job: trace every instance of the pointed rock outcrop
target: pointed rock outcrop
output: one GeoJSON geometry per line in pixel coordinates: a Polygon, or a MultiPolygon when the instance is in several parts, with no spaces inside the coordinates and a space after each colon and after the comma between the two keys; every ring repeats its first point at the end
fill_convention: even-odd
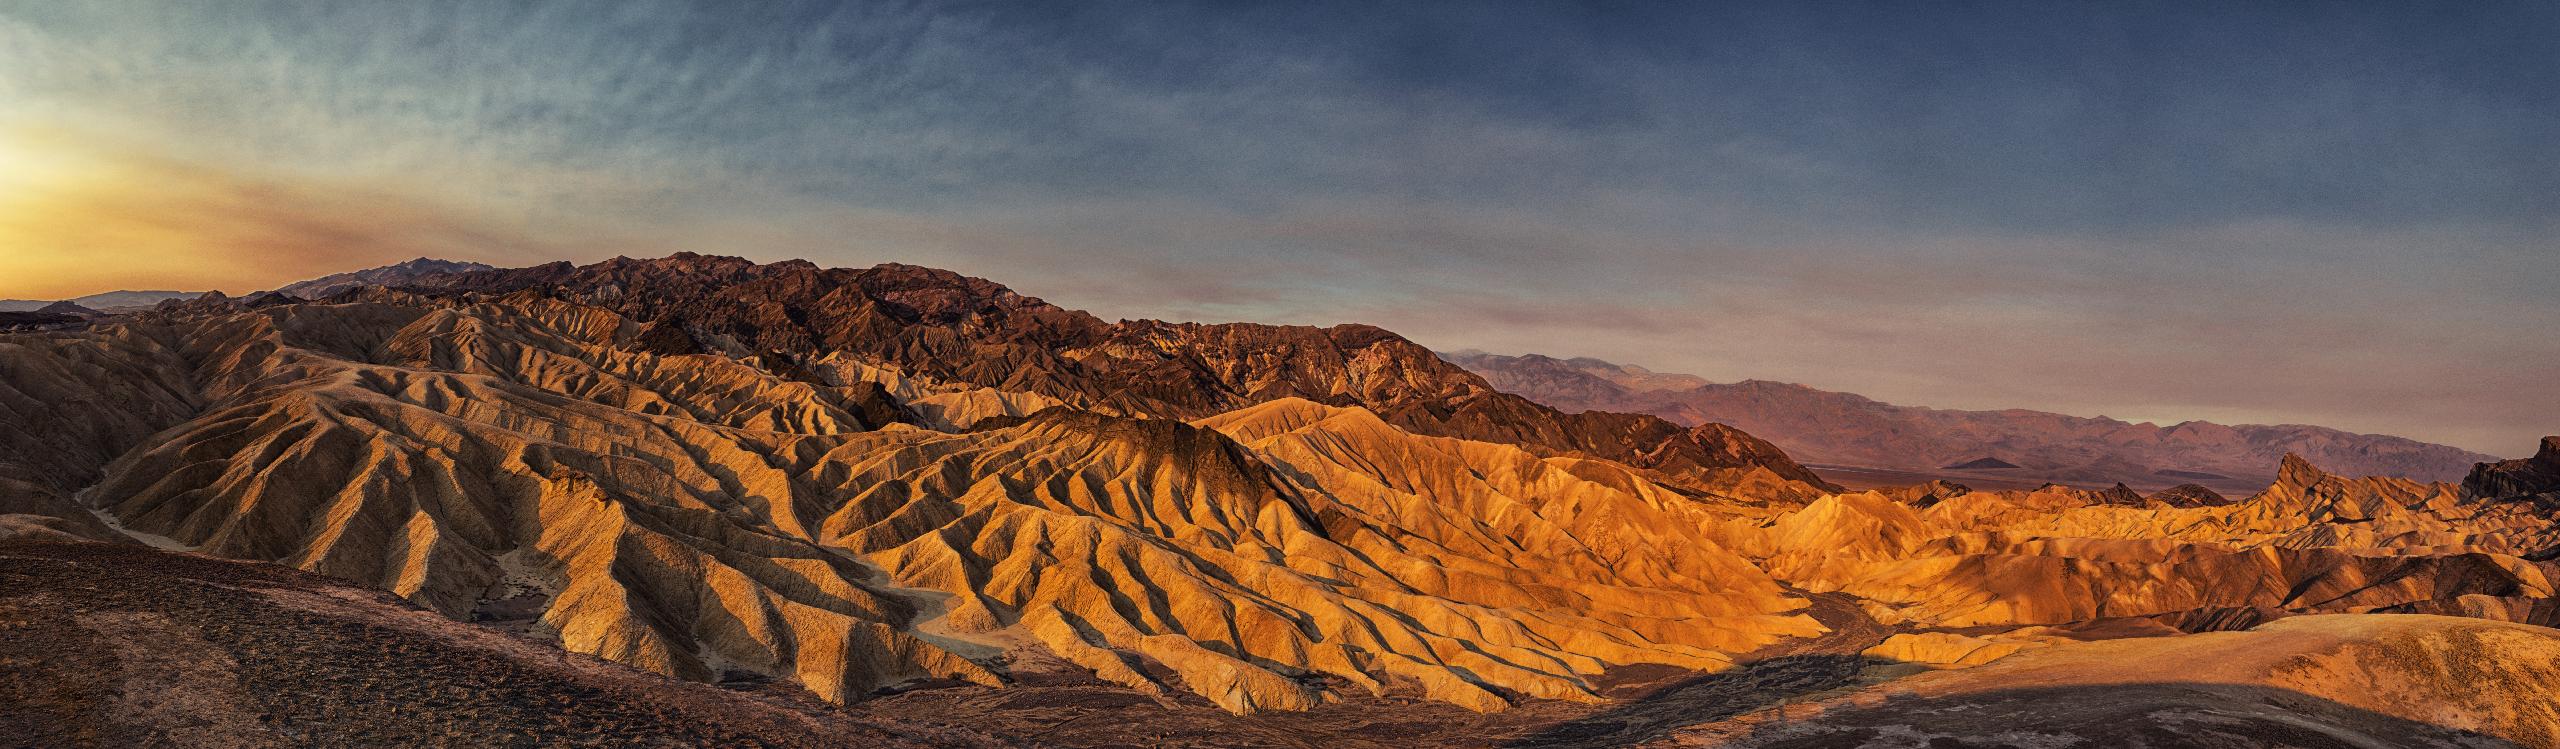
{"type": "Polygon", "coordinates": [[[2537,454],[2529,458],[2478,464],[2462,483],[2462,494],[2467,499],[2495,499],[2528,497],[2560,493],[2560,436],[2549,436],[2541,440],[2537,454]]]}

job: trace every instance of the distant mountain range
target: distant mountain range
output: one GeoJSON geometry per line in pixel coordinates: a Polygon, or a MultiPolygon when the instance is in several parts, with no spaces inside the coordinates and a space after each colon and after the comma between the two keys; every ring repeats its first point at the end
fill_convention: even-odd
{"type": "Polygon", "coordinates": [[[65,300],[40,300],[12,299],[0,300],[0,312],[30,312],[39,311],[61,302],[68,302],[89,310],[113,312],[150,307],[170,299],[193,299],[206,293],[199,291],[143,290],[119,290],[88,295],[65,300]]]}
{"type": "Polygon", "coordinates": [[[302,299],[320,299],[344,290],[366,286],[397,286],[416,283],[437,276],[475,271],[491,270],[493,266],[472,262],[442,260],[422,257],[405,262],[357,271],[334,274],[291,284],[278,288],[274,292],[302,299]]]}
{"type": "Polygon", "coordinates": [[[2309,425],[2224,425],[2195,420],[2167,426],[2026,410],[1966,411],[1888,404],[1858,395],[1763,380],[1724,383],[1588,358],[1562,359],[1532,354],[1517,357],[1462,350],[1442,357],[1484,376],[1493,386],[1569,412],[1599,410],[1650,413],[1687,426],[1722,422],[1768,440],[1805,463],[2000,480],[2104,485],[2117,482],[2152,487],[2191,482],[2227,487],[2262,486],[2274,477],[2268,471],[2288,452],[2351,475],[2386,475],[2429,481],[2455,480],[2494,456],[2394,436],[2361,434],[2309,425]]]}
{"type": "MultiPolygon", "coordinates": [[[[441,260],[423,257],[399,263],[356,271],[333,274],[286,285],[271,292],[298,299],[320,299],[344,290],[366,286],[399,286],[417,283],[443,275],[489,270],[494,266],[474,262],[441,260]]],[[[73,315],[140,311],[170,300],[193,300],[206,296],[205,291],[141,290],[119,290],[60,300],[0,299],[0,313],[44,312],[73,315]]]]}
{"type": "MultiPolygon", "coordinates": [[[[2303,704],[2326,694],[2424,717],[2495,708],[2526,716],[2559,687],[2560,621],[2560,437],[2533,458],[2480,465],[2460,484],[2334,475],[2297,455],[2233,467],[2253,427],[2131,425],[2028,412],[1943,412],[1770,383],[1727,385],[1594,361],[1468,356],[1495,381],[1377,326],[1109,321],[949,271],[898,264],[851,268],[685,255],[458,272],[430,262],[241,297],[213,293],[132,315],[37,315],[0,343],[0,661],[41,689],[0,703],[14,746],[150,745],[172,735],[214,735],[213,745],[1136,746],[1617,747],[1776,723],[1696,702],[1840,694],[1809,718],[1866,737],[1889,702],[1956,732],[2057,735],[2053,744],[2254,745],[2306,725],[2365,729],[2358,746],[2428,746],[2430,736],[2303,704]],[[1925,483],[1846,492],[1722,416],[1807,445],[1908,448],[1908,464],[1960,477],[2069,472],[2068,465],[2275,475],[2248,492],[1925,483]],[[2061,685],[2018,698],[2068,713],[2009,718],[1981,684],[2061,685]],[[2159,684],[2191,669],[2221,688],[2270,683],[2294,690],[2260,700],[2159,684]],[[2200,700],[2263,711],[2265,723],[2176,719],[2200,700]],[[1506,388],[1564,401],[1641,403],[1679,417],[1550,407],[1506,388]]],[[[2401,442],[2269,428],[2313,455],[2378,462],[2401,442]]],[[[2490,736],[2560,736],[2560,716],[2542,716],[2490,736]]]]}

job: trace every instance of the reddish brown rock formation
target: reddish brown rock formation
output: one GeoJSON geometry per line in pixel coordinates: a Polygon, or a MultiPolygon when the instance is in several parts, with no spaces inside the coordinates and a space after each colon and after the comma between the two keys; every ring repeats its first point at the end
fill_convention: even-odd
{"type": "Polygon", "coordinates": [[[2124,506],[2139,506],[2144,503],[2145,497],[2122,483],[2118,483],[2108,489],[2097,492],[2096,501],[2101,504],[2124,506]]]}
{"type": "Polygon", "coordinates": [[[988,692],[1070,676],[1116,706],[1091,718],[1142,722],[1150,709],[1243,726],[1277,713],[1430,714],[1443,737],[1481,711],[1592,716],[1530,740],[1613,747],[1660,735],[1673,721],[1654,707],[1612,721],[1628,679],[1682,680],[1653,705],[1854,687],[1862,654],[1952,669],[1985,668],[2079,647],[2067,641],[2246,627],[2306,614],[2409,611],[2539,623],[2553,616],[2560,528],[2525,492],[2549,493],[2560,452],[2478,468],[2467,490],[2388,477],[2345,478],[2288,454],[2267,489],[2235,502],[2193,491],[2141,497],[2128,487],[1977,491],[1943,481],[1857,494],[1822,491],[1780,449],[1731,427],[1607,412],[1564,413],[1505,394],[1382,329],[1104,322],[959,275],[900,265],[853,271],[685,256],[444,276],[432,288],[355,287],[314,303],[277,295],[185,301],[79,332],[0,336],[0,537],[129,540],[299,568],[386,591],[418,606],[671,678],[747,682],[848,705],[890,688],[978,696],[904,705],[989,704],[988,692]]]}
{"type": "Polygon", "coordinates": [[[273,292],[300,299],[323,299],[344,291],[369,286],[408,286],[446,275],[492,269],[488,264],[449,261],[426,258],[418,258],[409,261],[363,270],[328,275],[279,287],[273,292]]]}
{"type": "MultiPolygon", "coordinates": [[[[1213,416],[1202,426],[1060,406],[951,431],[906,426],[888,381],[818,382],[852,367],[837,357],[687,354],[678,333],[715,352],[735,337],[698,324],[643,323],[600,308],[530,293],[436,298],[374,288],[316,304],[200,299],[84,336],[11,339],[0,369],[13,414],[0,467],[30,535],[115,535],[75,526],[93,508],[138,538],[224,557],[275,562],[379,587],[453,618],[494,617],[572,650],[691,680],[737,671],[788,680],[827,700],[854,701],[875,688],[930,678],[998,685],[1002,652],[1027,646],[1144,692],[1192,691],[1235,713],[1304,709],[1409,683],[1434,700],[1490,711],[1519,699],[1598,700],[1592,680],[1615,664],[1718,669],[1732,653],[1821,630],[1781,586],[1706,535],[1705,496],[1670,483],[1717,461],[1783,460],[1783,455],[1721,430],[1682,430],[1650,417],[1582,417],[1609,439],[1689,440],[1684,448],[1654,447],[1653,471],[1493,443],[1414,435],[1363,409],[1282,397],[1213,416]]],[[[1756,498],[1806,490],[1800,483],[1730,484],[1756,498]]],[[[936,392],[907,376],[893,387],[926,399],[975,391],[936,392]]],[[[1373,331],[1370,345],[1410,345],[1373,331]]]]}
{"type": "MultiPolygon", "coordinates": [[[[2462,483],[2462,494],[2469,499],[2492,499],[2548,496],[2560,492],[2560,435],[2543,438],[2536,455],[2530,458],[2477,464],[2462,483]]],[[[2560,498],[2554,498],[2553,503],[2560,503],[2560,498]]]]}
{"type": "Polygon", "coordinates": [[[1507,442],[1547,451],[1593,455],[1696,480],[1701,489],[1753,483],[1833,488],[1771,444],[1721,424],[1687,428],[1645,414],[1565,413],[1492,389],[1481,378],[1388,331],[1365,325],[1313,327],[1135,321],[1112,323],[1015,293],[1002,285],[941,270],[891,263],[867,269],[824,269],[801,260],[763,265],[737,258],[681,254],[657,260],[617,259],[583,267],[564,263],[436,277],[429,282],[447,290],[490,295],[533,293],[605,307],[637,320],[680,324],[724,341],[733,354],[776,351],[801,356],[844,354],[892,365],[914,376],[1046,396],[1076,407],[1136,415],[1194,418],[1285,397],[1363,407],[1420,433],[1507,442]]]}

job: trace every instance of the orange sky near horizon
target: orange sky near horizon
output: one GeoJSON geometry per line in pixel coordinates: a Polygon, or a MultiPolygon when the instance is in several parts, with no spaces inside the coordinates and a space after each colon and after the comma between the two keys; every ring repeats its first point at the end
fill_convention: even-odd
{"type": "Polygon", "coordinates": [[[365,187],[312,184],[209,167],[58,131],[0,127],[0,298],[61,299],[120,289],[218,290],[238,295],[316,276],[426,256],[466,260],[485,258],[493,247],[523,247],[530,241],[486,229],[481,223],[418,198],[365,187]]]}

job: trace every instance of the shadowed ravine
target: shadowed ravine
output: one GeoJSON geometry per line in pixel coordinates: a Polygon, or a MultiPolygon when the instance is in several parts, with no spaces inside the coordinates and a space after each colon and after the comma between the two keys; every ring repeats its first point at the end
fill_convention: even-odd
{"type": "Polygon", "coordinates": [[[2559,687],[2546,628],[2556,605],[2560,439],[2532,458],[2481,465],[2461,484],[2338,475],[2294,454],[2275,462],[2275,481],[2248,495],[2061,486],[1981,491],[1944,481],[1851,492],[1823,483],[1777,448],[1732,427],[1535,406],[1378,328],[1106,322],[958,274],[895,264],[859,270],[684,255],[413,278],[407,287],[350,286],[323,300],[209,297],[0,340],[0,539],[11,539],[12,604],[29,628],[11,708],[36,735],[130,737],[211,724],[251,745],[391,742],[397,715],[432,715],[450,741],[582,743],[626,733],[665,743],[800,745],[845,731],[926,745],[1185,746],[1610,746],[1684,740],[1775,717],[1803,723],[1909,689],[1925,702],[2016,688],[2152,683],[2279,689],[2537,746],[2559,717],[2516,707],[2511,696],[2559,687]],[[312,662],[327,691],[280,688],[295,659],[312,662]],[[2484,666],[2440,645],[2458,639],[2505,655],[2484,666]],[[2395,668],[2399,692],[2338,691],[2395,668]],[[135,663],[181,676],[172,687],[124,675],[135,663]],[[620,691],[573,711],[581,686],[608,682],[620,691]],[[2458,684],[2510,683],[2474,704],[2458,684]],[[434,662],[478,664],[418,677],[434,662]]]}
{"type": "Polygon", "coordinates": [[[1737,660],[1737,667],[1724,672],[1676,677],[1668,683],[1629,685],[1609,693],[1620,702],[1595,713],[1509,740],[1506,747],[1615,747],[1659,739],[1678,727],[1718,720],[1788,702],[1802,696],[1860,685],[1862,673],[1872,666],[1892,665],[1890,660],[1859,654],[1882,641],[1892,631],[1863,613],[1846,596],[1814,595],[1811,614],[1832,630],[1819,637],[1778,643],[1737,660]]]}
{"type": "MultiPolygon", "coordinates": [[[[1865,690],[1840,691],[1885,660],[1832,653],[1778,654],[1723,673],[1674,677],[1628,673],[1606,708],[1539,702],[1491,715],[1403,696],[1299,711],[1237,717],[1193,696],[1162,703],[1127,688],[1055,671],[999,689],[956,683],[930,685],[837,708],[809,699],[784,685],[739,682],[724,690],[688,685],[441,618],[391,599],[300,572],[118,545],[0,542],[0,664],[0,728],[26,746],[143,745],[238,747],[404,743],[443,735],[486,746],[839,746],[854,737],[867,746],[1607,747],[1646,744],[1771,748],[1857,746],[1873,740],[1955,747],[2041,745],[2103,746],[2138,738],[2154,746],[2255,747],[2552,746],[2545,721],[2445,727],[2290,689],[2203,682],[1935,692],[1922,680],[1889,681],[1865,690]]],[[[2551,657],[2456,633],[2457,645],[2481,660],[2444,666],[2485,689],[2535,689],[2548,683],[2514,680],[2553,672],[2551,657]]],[[[2456,699],[2443,706],[2477,717],[2490,716],[2456,699]]]]}

